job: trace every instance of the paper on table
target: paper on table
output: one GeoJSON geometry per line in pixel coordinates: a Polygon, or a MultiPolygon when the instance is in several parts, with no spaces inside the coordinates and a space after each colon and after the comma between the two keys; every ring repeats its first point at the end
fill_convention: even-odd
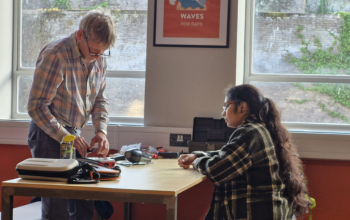
{"type": "Polygon", "coordinates": [[[150,152],[154,154],[158,154],[158,150],[155,148],[151,146],[150,145],[147,151],[148,152],[150,152]]]}
{"type": "Polygon", "coordinates": [[[126,150],[130,149],[135,148],[140,150],[141,148],[141,143],[139,143],[137,144],[126,145],[122,146],[122,147],[120,151],[120,154],[124,155],[126,150]]]}

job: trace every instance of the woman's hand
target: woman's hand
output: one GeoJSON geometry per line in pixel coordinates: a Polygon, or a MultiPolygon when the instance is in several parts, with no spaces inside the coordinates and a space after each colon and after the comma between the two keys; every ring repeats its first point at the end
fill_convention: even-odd
{"type": "Polygon", "coordinates": [[[196,155],[194,154],[183,154],[178,158],[178,162],[179,166],[185,168],[183,169],[188,169],[192,164],[195,159],[196,159],[196,155]]]}

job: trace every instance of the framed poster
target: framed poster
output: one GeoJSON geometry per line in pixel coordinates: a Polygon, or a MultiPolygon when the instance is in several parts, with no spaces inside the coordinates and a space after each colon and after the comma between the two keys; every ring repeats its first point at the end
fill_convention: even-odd
{"type": "Polygon", "coordinates": [[[155,0],[154,36],[153,46],[166,46],[209,47],[216,47],[229,48],[229,26],[230,4],[230,0],[155,0]]]}

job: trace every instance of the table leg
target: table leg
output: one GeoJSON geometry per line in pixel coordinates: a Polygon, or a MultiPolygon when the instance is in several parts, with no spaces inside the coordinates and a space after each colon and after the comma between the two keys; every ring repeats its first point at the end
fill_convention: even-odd
{"type": "Polygon", "coordinates": [[[173,196],[175,197],[170,197],[166,198],[164,202],[166,205],[166,220],[177,220],[177,196],[173,196]]]}
{"type": "Polygon", "coordinates": [[[101,216],[96,212],[95,217],[96,217],[95,220],[103,220],[101,216]]]}
{"type": "Polygon", "coordinates": [[[13,218],[13,194],[12,196],[9,192],[9,189],[6,187],[2,187],[2,202],[1,211],[2,209],[1,218],[3,220],[12,220],[13,218]]]}
{"type": "Polygon", "coordinates": [[[129,202],[124,202],[124,220],[130,220],[131,218],[131,203],[129,202]]]}

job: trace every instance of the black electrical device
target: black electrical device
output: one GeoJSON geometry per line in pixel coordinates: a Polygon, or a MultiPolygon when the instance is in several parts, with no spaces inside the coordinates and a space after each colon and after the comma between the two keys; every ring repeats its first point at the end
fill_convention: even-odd
{"type": "Polygon", "coordinates": [[[130,149],[126,150],[124,156],[125,154],[125,159],[132,163],[135,163],[144,162],[148,163],[152,161],[152,157],[149,155],[148,155],[140,150],[135,148],[130,149]]]}
{"type": "Polygon", "coordinates": [[[179,157],[180,153],[178,152],[159,152],[158,155],[159,157],[166,158],[173,158],[177,159],[179,157]]]}
{"type": "Polygon", "coordinates": [[[181,146],[186,147],[188,143],[188,141],[191,141],[191,135],[189,134],[170,134],[170,141],[169,146],[181,146]]]}
{"type": "Polygon", "coordinates": [[[207,142],[218,143],[222,142],[227,143],[228,140],[231,135],[235,129],[227,127],[227,125],[224,119],[223,118],[219,119],[209,118],[200,117],[196,117],[194,118],[193,127],[193,142],[207,142]]]}
{"type": "Polygon", "coordinates": [[[193,124],[193,140],[188,142],[189,152],[190,153],[194,151],[213,151],[221,149],[228,141],[230,136],[234,132],[235,128],[229,128],[223,118],[219,119],[210,118],[202,117],[195,117],[193,124]]]}

